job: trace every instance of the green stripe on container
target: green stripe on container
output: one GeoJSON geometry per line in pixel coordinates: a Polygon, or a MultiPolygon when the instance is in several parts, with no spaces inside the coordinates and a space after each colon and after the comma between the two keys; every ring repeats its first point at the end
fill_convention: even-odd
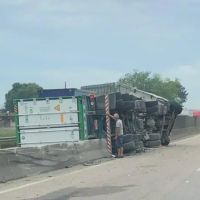
{"type": "Polygon", "coordinates": [[[18,107],[18,102],[20,101],[16,101],[14,102],[14,106],[15,110],[14,108],[15,112],[15,120],[16,134],[16,141],[18,147],[20,143],[20,135],[19,126],[19,122],[18,107]]]}
{"type": "Polygon", "coordinates": [[[77,97],[78,104],[79,118],[79,127],[80,131],[79,132],[79,136],[80,140],[84,140],[85,138],[84,123],[83,108],[82,98],[81,97],[77,97]]]}

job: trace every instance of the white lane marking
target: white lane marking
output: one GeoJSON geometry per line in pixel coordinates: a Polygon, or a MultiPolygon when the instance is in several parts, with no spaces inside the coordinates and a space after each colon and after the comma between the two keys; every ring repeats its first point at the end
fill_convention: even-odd
{"type": "Polygon", "coordinates": [[[84,168],[71,172],[65,173],[63,176],[63,174],[55,176],[56,177],[50,177],[43,180],[38,181],[34,182],[19,186],[8,189],[1,191],[0,190],[0,194],[2,194],[6,193],[11,192],[22,189],[32,186],[43,183],[54,180],[58,179],[60,177],[67,176],[79,173],[83,173],[81,172],[85,171],[101,166],[107,165],[111,162],[104,162],[106,163],[97,164],[99,165],[90,166],[86,168],[84,168]]]}
{"type": "Polygon", "coordinates": [[[47,179],[35,182],[20,186],[9,189],[2,191],[0,191],[0,194],[2,194],[14,191],[18,190],[31,186],[42,183],[47,182],[49,180],[51,180],[49,179],[51,178],[47,179]]]}

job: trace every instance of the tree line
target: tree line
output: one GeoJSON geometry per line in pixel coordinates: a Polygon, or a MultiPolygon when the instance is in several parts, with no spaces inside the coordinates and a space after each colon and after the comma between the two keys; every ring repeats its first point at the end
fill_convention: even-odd
{"type": "Polygon", "coordinates": [[[143,90],[147,92],[153,93],[159,96],[161,96],[169,100],[169,101],[173,101],[183,105],[187,100],[188,93],[186,89],[176,77],[174,81],[169,78],[167,78],[163,79],[160,74],[153,74],[150,72],[139,72],[135,70],[131,73],[129,73],[125,74],[122,78],[120,78],[119,82],[143,90]]]}
{"type": "MultiPolygon", "coordinates": [[[[124,76],[119,79],[119,83],[122,83],[148,92],[153,93],[159,96],[161,96],[169,100],[170,101],[178,103],[182,105],[187,101],[187,99],[188,93],[186,89],[177,78],[174,80],[169,79],[171,78],[162,78],[161,75],[157,74],[153,74],[150,72],[142,71],[138,71],[134,70],[133,72],[125,74],[124,76]]],[[[5,110],[8,111],[12,112],[14,111],[14,107],[13,103],[14,99],[16,99],[37,98],[40,90],[42,89],[42,87],[35,83],[15,83],[12,85],[12,89],[8,91],[8,92],[5,96],[6,101],[5,104],[5,110]]]]}

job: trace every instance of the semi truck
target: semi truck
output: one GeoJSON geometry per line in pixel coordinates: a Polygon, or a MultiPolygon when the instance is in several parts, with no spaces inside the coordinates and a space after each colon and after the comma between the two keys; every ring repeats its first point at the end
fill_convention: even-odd
{"type": "MultiPolygon", "coordinates": [[[[105,100],[105,95],[107,95],[109,99],[109,113],[113,114],[117,112],[123,122],[124,132],[124,152],[134,151],[142,151],[146,147],[157,147],[161,145],[167,146],[170,142],[170,135],[177,116],[182,111],[182,107],[178,103],[170,102],[166,99],[160,96],[119,83],[109,83],[105,84],[83,86],[79,89],[71,88],[47,90],[43,90],[39,92],[39,99],[34,99],[20,100],[16,101],[16,110],[18,145],[23,146],[47,145],[51,143],[72,141],[72,134],[74,139],[74,125],[72,126],[71,121],[76,120],[76,140],[86,140],[106,137],[107,128],[106,125],[105,100]],[[30,128],[33,129],[30,134],[30,128]],[[51,135],[52,139],[50,141],[49,139],[51,135]],[[48,139],[45,137],[49,134],[48,139]],[[38,134],[44,134],[41,136],[38,134]]],[[[115,121],[111,119],[110,122],[111,132],[114,136],[115,128],[115,121]]],[[[113,153],[115,152],[115,142],[113,137],[112,141],[113,153]]]]}
{"type": "MultiPolygon", "coordinates": [[[[107,83],[109,84],[104,84],[84,86],[81,87],[82,90],[94,92],[96,96],[95,99],[95,109],[96,115],[105,115],[105,95],[109,95],[110,114],[118,113],[123,123],[124,129],[124,151],[128,152],[133,150],[140,151],[144,149],[143,147],[157,147],[161,145],[167,146],[170,142],[170,135],[177,116],[182,110],[182,106],[174,102],[170,102],[166,99],[157,95],[140,90],[123,84],[117,83],[107,83]]],[[[115,124],[114,120],[111,120],[111,132],[114,133],[115,124]]],[[[115,151],[114,144],[115,144],[113,136],[113,151],[115,151]]],[[[104,130],[106,133],[106,129],[104,126],[104,130]]],[[[105,116],[104,119],[105,122],[105,116]]]]}

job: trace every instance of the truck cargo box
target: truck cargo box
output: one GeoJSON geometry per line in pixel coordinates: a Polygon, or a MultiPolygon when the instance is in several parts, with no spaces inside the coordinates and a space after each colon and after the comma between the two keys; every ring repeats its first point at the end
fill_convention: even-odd
{"type": "Polygon", "coordinates": [[[108,83],[104,84],[92,85],[87,86],[83,86],[82,85],[81,90],[86,90],[95,92],[97,96],[99,96],[114,93],[118,93],[118,92],[122,94],[127,94],[136,96],[137,98],[141,98],[146,101],[154,101],[158,100],[167,102],[168,100],[164,98],[148,92],[143,91],[133,87],[131,87],[127,85],[119,83],[108,83]]]}
{"type": "Polygon", "coordinates": [[[91,92],[87,90],[87,91],[82,90],[75,88],[66,88],[64,89],[44,89],[39,91],[39,94],[38,94],[40,98],[53,97],[62,97],[67,96],[65,97],[70,96],[80,96],[89,95],[90,93],[91,92]]]}

